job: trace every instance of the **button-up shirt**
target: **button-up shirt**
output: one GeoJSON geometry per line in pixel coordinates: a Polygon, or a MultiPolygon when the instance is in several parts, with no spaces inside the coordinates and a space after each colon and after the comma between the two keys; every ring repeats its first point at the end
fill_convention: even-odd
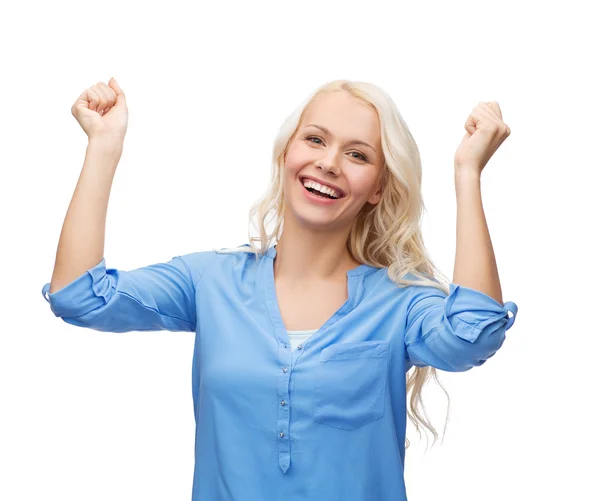
{"type": "Polygon", "coordinates": [[[298,501],[302,500],[399,501],[406,499],[404,476],[406,413],[406,372],[413,366],[432,366],[445,371],[466,371],[485,362],[501,347],[518,311],[515,302],[500,303],[480,291],[451,283],[449,295],[432,286],[399,287],[388,278],[387,269],[363,264],[347,272],[347,300],[321,327],[298,346],[291,345],[278,306],[274,276],[275,246],[271,246],[261,258],[247,252],[223,253],[213,249],[174,257],[170,261],[127,271],[105,267],[105,259],[61,289],[48,296],[49,282],[42,291],[54,314],[70,324],[107,332],[158,330],[195,332],[192,372],[192,391],[196,429],[192,501],[298,501]]]}

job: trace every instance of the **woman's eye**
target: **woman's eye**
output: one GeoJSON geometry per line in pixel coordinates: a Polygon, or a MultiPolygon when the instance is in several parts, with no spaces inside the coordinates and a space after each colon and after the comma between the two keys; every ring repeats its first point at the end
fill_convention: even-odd
{"type": "MultiPolygon", "coordinates": [[[[366,162],[367,160],[367,158],[362,154],[358,152],[352,152],[353,154],[355,153],[359,156],[361,160],[366,162]]],[[[355,158],[357,158],[356,156],[355,158]]]]}
{"type": "MultiPolygon", "coordinates": [[[[321,141],[321,139],[316,137],[310,136],[306,138],[308,140],[312,142],[313,142],[315,141],[311,141],[314,139],[320,141],[321,141]]],[[[321,143],[317,143],[315,144],[319,144],[321,143]]]]}
{"type": "MultiPolygon", "coordinates": [[[[322,144],[322,141],[320,138],[313,136],[309,136],[305,138],[305,139],[314,144],[322,144]],[[321,141],[321,142],[314,143],[316,142],[314,141],[321,141]]],[[[359,156],[357,157],[353,157],[365,162],[369,161],[368,160],[364,155],[358,152],[351,152],[351,154],[355,154],[359,156]]]]}

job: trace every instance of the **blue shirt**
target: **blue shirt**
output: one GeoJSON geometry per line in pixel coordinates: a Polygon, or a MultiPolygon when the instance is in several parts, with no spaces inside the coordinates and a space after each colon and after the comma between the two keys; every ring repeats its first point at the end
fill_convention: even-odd
{"type": "Polygon", "coordinates": [[[516,303],[501,304],[484,293],[451,283],[449,296],[431,286],[398,287],[388,278],[387,269],[362,264],[347,272],[348,299],[301,347],[291,346],[277,303],[273,265],[276,249],[273,245],[261,259],[245,252],[230,254],[208,250],[175,257],[169,261],[129,271],[105,268],[105,259],[63,288],[46,297],[50,283],[41,290],[55,315],[73,325],[111,332],[170,330],[196,332],[192,371],[192,390],[196,428],[192,501],[298,500],[397,501],[406,500],[404,472],[406,416],[406,372],[413,366],[431,366],[447,371],[466,371],[485,362],[501,347],[517,313],[516,303]]]}

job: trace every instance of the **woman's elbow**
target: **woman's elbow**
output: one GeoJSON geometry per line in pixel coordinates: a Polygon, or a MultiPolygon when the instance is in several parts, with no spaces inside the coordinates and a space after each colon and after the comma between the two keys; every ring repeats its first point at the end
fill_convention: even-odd
{"type": "Polygon", "coordinates": [[[469,340],[462,337],[455,331],[450,329],[438,329],[430,334],[424,341],[412,346],[407,347],[412,363],[417,366],[430,366],[449,372],[464,372],[482,365],[498,351],[505,341],[506,335],[506,329],[503,324],[494,329],[486,328],[476,336],[471,336],[469,340]]]}

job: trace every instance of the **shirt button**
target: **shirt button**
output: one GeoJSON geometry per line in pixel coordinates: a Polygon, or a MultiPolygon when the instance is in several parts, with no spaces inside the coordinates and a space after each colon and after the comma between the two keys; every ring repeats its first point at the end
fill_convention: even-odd
{"type": "Polygon", "coordinates": [[[283,406],[285,405],[285,401],[282,400],[281,403],[282,407],[283,406]]]}
{"type": "Polygon", "coordinates": [[[287,372],[287,368],[284,367],[283,370],[284,373],[287,372]]]}
{"type": "Polygon", "coordinates": [[[297,346],[298,349],[302,349],[302,345],[301,344],[297,346]]]}
{"type": "Polygon", "coordinates": [[[284,437],[284,433],[282,432],[278,435],[280,435],[280,437],[284,437]]]}

